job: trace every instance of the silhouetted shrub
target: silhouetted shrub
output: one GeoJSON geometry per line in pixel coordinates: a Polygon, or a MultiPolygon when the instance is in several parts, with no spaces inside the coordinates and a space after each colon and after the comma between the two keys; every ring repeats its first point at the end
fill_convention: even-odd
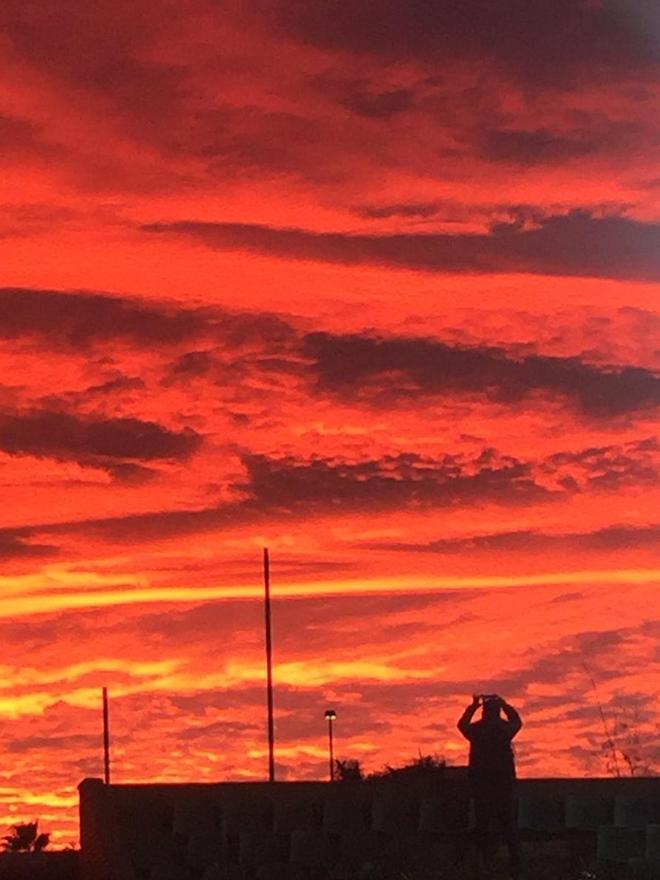
{"type": "Polygon", "coordinates": [[[412,760],[411,762],[400,767],[393,767],[387,764],[383,770],[374,772],[367,777],[369,779],[380,779],[384,780],[393,778],[402,779],[408,779],[427,778],[431,776],[435,777],[443,773],[447,765],[445,759],[437,755],[423,755],[420,753],[418,757],[412,760]]]}
{"type": "Polygon", "coordinates": [[[382,770],[366,775],[358,759],[335,760],[335,778],[339,781],[382,780],[394,779],[413,779],[435,777],[443,773],[447,765],[445,759],[437,755],[420,755],[404,766],[396,767],[387,764],[382,770]]]}
{"type": "Polygon", "coordinates": [[[335,776],[338,781],[360,781],[364,779],[364,773],[360,764],[359,760],[353,759],[348,759],[344,760],[335,760],[335,776]]]}
{"type": "Polygon", "coordinates": [[[49,833],[38,833],[38,819],[30,823],[20,823],[12,826],[12,833],[2,838],[2,847],[5,852],[39,852],[44,850],[49,844],[49,833]]]}

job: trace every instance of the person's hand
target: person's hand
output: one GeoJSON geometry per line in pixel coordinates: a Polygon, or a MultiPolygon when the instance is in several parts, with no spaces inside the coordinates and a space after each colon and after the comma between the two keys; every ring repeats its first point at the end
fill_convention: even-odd
{"type": "Polygon", "coordinates": [[[473,694],[472,697],[472,705],[476,707],[478,707],[480,703],[481,697],[481,695],[477,694],[473,694]]]}

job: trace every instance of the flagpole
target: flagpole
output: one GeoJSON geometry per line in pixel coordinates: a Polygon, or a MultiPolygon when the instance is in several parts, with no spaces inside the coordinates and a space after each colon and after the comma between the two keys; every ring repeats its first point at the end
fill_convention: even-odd
{"type": "Polygon", "coordinates": [[[271,603],[270,598],[270,574],[269,553],[268,549],[264,547],[263,556],[264,591],[265,636],[267,681],[268,741],[269,775],[269,782],[275,782],[274,733],[273,690],[272,659],[271,603]]]}
{"type": "Polygon", "coordinates": [[[106,785],[110,785],[110,745],[109,720],[108,689],[104,686],[102,689],[103,715],[103,738],[104,760],[104,780],[106,785]]]}

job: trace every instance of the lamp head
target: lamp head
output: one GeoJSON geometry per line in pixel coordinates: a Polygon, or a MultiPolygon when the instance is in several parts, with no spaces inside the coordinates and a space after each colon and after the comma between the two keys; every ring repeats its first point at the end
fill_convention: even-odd
{"type": "Polygon", "coordinates": [[[327,709],[324,714],[325,718],[330,721],[335,720],[337,716],[335,711],[332,709],[327,709]]]}

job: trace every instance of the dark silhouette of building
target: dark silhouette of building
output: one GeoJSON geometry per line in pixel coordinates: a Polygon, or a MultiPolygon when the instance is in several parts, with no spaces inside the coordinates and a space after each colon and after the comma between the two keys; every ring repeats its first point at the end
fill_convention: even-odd
{"type": "MultiPolygon", "coordinates": [[[[367,862],[380,880],[400,880],[401,876],[455,876],[455,861],[464,857],[467,840],[469,799],[467,767],[447,767],[443,772],[330,784],[326,782],[267,782],[105,785],[101,780],[87,779],[80,784],[80,880],[216,880],[220,877],[236,880],[299,880],[312,877],[345,880],[363,875],[367,862]]],[[[651,870],[660,863],[660,778],[519,779],[517,783],[518,822],[525,860],[541,868],[543,877],[577,876],[587,866],[603,876],[627,876],[630,860],[647,862],[651,870]]],[[[39,880],[43,876],[35,871],[19,880],[39,880]]],[[[39,853],[43,859],[77,854],[39,853]]],[[[32,854],[15,854],[28,865],[32,854]]]]}

